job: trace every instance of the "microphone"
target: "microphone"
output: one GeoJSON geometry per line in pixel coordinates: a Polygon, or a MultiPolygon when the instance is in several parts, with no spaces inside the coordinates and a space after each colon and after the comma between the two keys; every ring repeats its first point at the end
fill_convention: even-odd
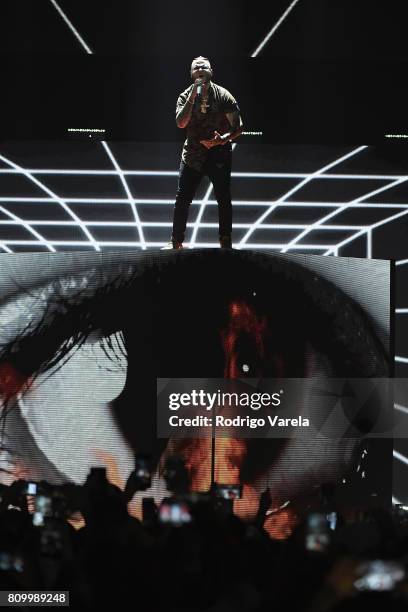
{"type": "Polygon", "coordinates": [[[202,84],[199,84],[197,88],[197,96],[200,96],[201,94],[202,88],[202,84]]]}

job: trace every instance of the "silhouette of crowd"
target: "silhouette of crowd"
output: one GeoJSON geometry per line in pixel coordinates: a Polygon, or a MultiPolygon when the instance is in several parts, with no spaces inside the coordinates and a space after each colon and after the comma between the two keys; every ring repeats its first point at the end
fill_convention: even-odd
{"type": "Polygon", "coordinates": [[[25,591],[70,591],[70,608],[85,610],[98,609],[138,610],[150,612],[261,612],[290,609],[317,612],[333,612],[387,608],[387,612],[406,609],[408,601],[408,582],[404,576],[408,557],[408,521],[403,507],[392,510],[378,508],[362,511],[351,520],[336,512],[327,513],[327,509],[301,517],[289,538],[282,540],[271,538],[264,528],[268,504],[267,495],[262,497],[258,514],[251,522],[242,522],[232,511],[232,501],[212,495],[192,495],[183,490],[183,478],[179,479],[179,490],[157,507],[152,498],[144,501],[142,521],[128,514],[128,501],[140,484],[137,477],[129,480],[127,490],[122,491],[107,481],[104,470],[92,470],[84,486],[70,485],[54,486],[44,483],[14,482],[10,487],[2,485],[0,512],[0,590],[25,591]],[[75,526],[74,518],[81,515],[82,527],[75,526]]]}

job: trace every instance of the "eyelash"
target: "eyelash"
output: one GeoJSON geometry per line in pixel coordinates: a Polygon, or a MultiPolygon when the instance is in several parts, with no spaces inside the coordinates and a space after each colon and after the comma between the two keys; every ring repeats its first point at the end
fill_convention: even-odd
{"type": "Polygon", "coordinates": [[[121,330],[108,329],[103,320],[101,304],[108,302],[112,297],[116,300],[118,296],[117,291],[129,291],[128,283],[119,283],[115,280],[97,289],[92,296],[83,297],[80,292],[68,298],[64,297],[61,281],[50,283],[51,295],[42,318],[32,330],[25,329],[0,351],[0,392],[2,387],[1,380],[10,379],[8,387],[15,390],[3,398],[3,410],[6,410],[16,397],[17,392],[31,385],[39,374],[52,370],[54,374],[59,369],[86,343],[93,332],[101,331],[101,337],[98,342],[108,358],[114,363],[118,364],[121,357],[127,357],[126,350],[122,341],[114,341],[112,337],[118,338],[117,334],[121,330]]]}
{"type": "MultiPolygon", "coordinates": [[[[19,378],[17,387],[22,390],[32,384],[37,376],[54,368],[60,369],[74,353],[85,344],[90,335],[97,331],[101,332],[100,346],[113,363],[119,363],[121,357],[127,358],[126,347],[122,338],[113,342],[110,336],[121,331],[112,319],[107,313],[119,303],[126,303],[135,298],[137,284],[141,282],[141,289],[137,297],[138,302],[150,294],[159,281],[163,268],[172,269],[177,263],[159,255],[147,260],[143,255],[136,254],[130,261],[124,260],[105,265],[102,269],[93,269],[82,272],[82,276],[69,275],[48,283],[46,290],[48,297],[46,309],[41,319],[33,329],[26,328],[0,350],[0,423],[8,408],[12,406],[17,394],[12,392],[7,398],[2,392],[2,367],[9,367],[14,378],[19,378]],[[74,294],[66,297],[67,289],[72,281],[73,286],[82,287],[74,294]],[[94,278],[99,279],[99,286],[89,295],[90,286],[94,278]]],[[[20,295],[35,296],[35,289],[28,290],[21,286],[20,295]]],[[[0,314],[2,306],[7,302],[0,303],[0,314]]]]}
{"type": "MultiPolygon", "coordinates": [[[[110,315],[112,310],[119,312],[116,305],[131,303],[137,293],[137,302],[153,292],[161,278],[162,267],[166,268],[167,273],[173,274],[177,266],[177,261],[167,260],[156,257],[146,263],[116,265],[113,269],[114,273],[108,269],[103,272],[100,284],[90,296],[87,284],[73,295],[66,297],[66,290],[70,277],[49,284],[47,290],[50,295],[45,312],[34,329],[25,329],[16,338],[0,351],[0,367],[5,364],[14,368],[16,375],[22,375],[21,387],[34,381],[36,376],[54,368],[61,368],[74,352],[83,346],[93,332],[100,331],[102,338],[102,348],[113,363],[118,362],[120,357],[127,356],[122,350],[123,343],[119,343],[119,355],[109,337],[120,331],[110,315]],[[141,291],[135,291],[138,279],[141,279],[141,291]]],[[[150,305],[152,312],[159,307],[153,300],[150,305]]],[[[84,274],[82,278],[89,282],[94,276],[84,274]]],[[[322,347],[329,351],[331,345],[322,347]]],[[[72,277],[78,285],[78,277],[72,277]]],[[[1,392],[1,369],[0,371],[0,394],[1,392]]],[[[7,407],[7,402],[2,402],[7,407]]]]}
{"type": "MultiPolygon", "coordinates": [[[[23,379],[19,387],[30,384],[40,375],[48,371],[50,376],[58,369],[62,368],[68,359],[83,346],[94,332],[100,332],[101,338],[98,342],[113,364],[119,363],[121,357],[128,358],[125,344],[112,339],[114,334],[118,334],[123,327],[123,318],[112,316],[112,310],[116,313],[121,311],[118,306],[146,299],[155,292],[158,283],[161,283],[159,296],[168,294],[169,286],[174,294],[178,293],[168,278],[178,274],[184,279],[182,261],[167,259],[156,254],[147,264],[116,266],[114,270],[115,278],[108,270],[102,274],[104,280],[91,295],[88,287],[67,298],[63,280],[49,284],[51,298],[41,319],[34,328],[24,330],[6,346],[0,349],[0,404],[1,402],[1,366],[9,363],[16,373],[23,372],[23,379]],[[163,270],[168,276],[166,285],[166,276],[160,278],[163,270]],[[138,293],[138,276],[141,280],[140,289],[138,293]]],[[[329,300],[320,304],[319,299],[307,296],[311,307],[321,314],[320,320],[324,320],[323,326],[327,327],[330,318],[337,309],[333,305],[337,299],[336,295],[329,300]]],[[[5,450],[3,425],[4,426],[8,409],[13,407],[16,393],[3,406],[0,418],[0,447],[5,450]]],[[[321,348],[329,354],[331,348],[343,348],[341,341],[324,335],[321,348]]],[[[168,369],[173,367],[174,360],[164,360],[164,371],[158,374],[162,376],[169,376],[168,369]]],[[[162,322],[159,300],[151,300],[152,313],[158,312],[162,322]]],[[[243,350],[239,356],[248,364],[248,353],[243,350]]],[[[345,354],[353,355],[354,347],[347,347],[345,354]]],[[[290,281],[285,277],[285,287],[290,287],[290,281]]],[[[264,459],[270,459],[271,455],[264,452],[264,459]]],[[[251,375],[255,369],[255,364],[251,363],[251,375]]],[[[252,474],[247,467],[247,478],[252,474]]],[[[163,366],[158,359],[158,368],[163,366]]],[[[354,314],[355,307],[349,311],[354,314]]],[[[310,320],[315,318],[309,313],[310,320]]]]}

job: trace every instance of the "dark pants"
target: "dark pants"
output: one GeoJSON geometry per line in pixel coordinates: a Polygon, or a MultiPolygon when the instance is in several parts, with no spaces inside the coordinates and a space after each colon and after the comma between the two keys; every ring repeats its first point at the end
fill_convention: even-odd
{"type": "Polygon", "coordinates": [[[172,239],[181,244],[184,240],[189,208],[203,176],[207,175],[213,186],[215,198],[218,204],[219,236],[230,236],[232,231],[231,178],[231,153],[227,151],[217,151],[221,146],[210,149],[201,172],[187,165],[181,160],[176,198],[174,209],[172,239]]]}

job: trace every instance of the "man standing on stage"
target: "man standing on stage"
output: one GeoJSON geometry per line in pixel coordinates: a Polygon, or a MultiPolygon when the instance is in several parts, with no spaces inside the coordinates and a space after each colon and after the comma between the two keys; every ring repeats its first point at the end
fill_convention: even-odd
{"type": "Polygon", "coordinates": [[[232,248],[231,234],[232,230],[232,209],[230,184],[231,174],[232,141],[241,134],[243,126],[238,105],[233,96],[224,88],[211,81],[213,74],[209,60],[200,56],[193,60],[191,67],[191,76],[194,82],[178,98],[176,110],[176,123],[179,128],[187,128],[187,136],[183,148],[173,220],[173,228],[171,241],[166,248],[182,249],[190,204],[203,176],[207,175],[212,183],[218,206],[220,247],[232,248]]]}

